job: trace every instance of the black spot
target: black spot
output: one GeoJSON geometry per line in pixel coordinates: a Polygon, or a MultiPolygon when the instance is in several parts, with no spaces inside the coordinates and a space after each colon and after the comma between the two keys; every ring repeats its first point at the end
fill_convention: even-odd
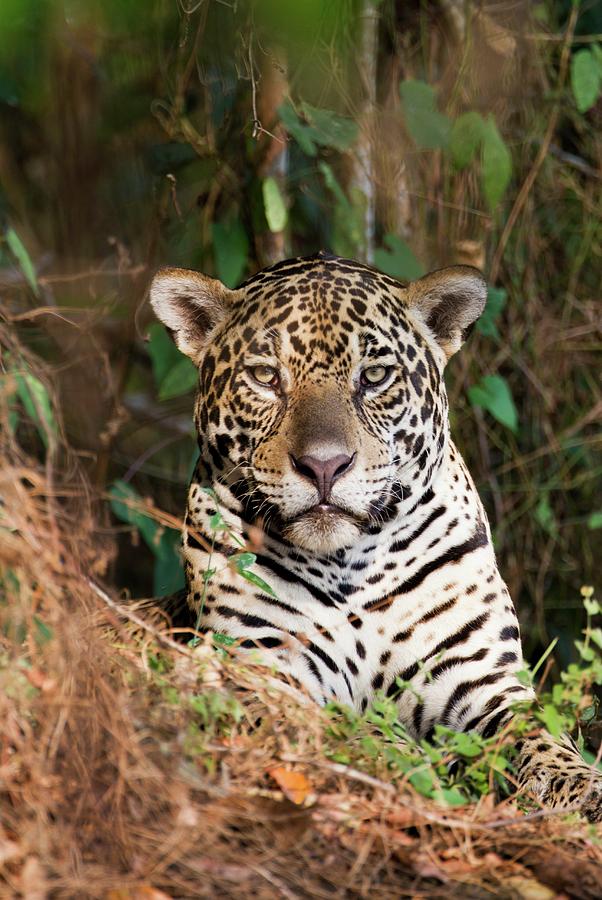
{"type": "Polygon", "coordinates": [[[357,676],[359,671],[358,668],[354,662],[348,657],[346,657],[346,663],[349,670],[352,674],[352,675],[357,676]]]}
{"type": "Polygon", "coordinates": [[[384,680],[384,676],[382,672],[380,672],[372,679],[372,686],[374,690],[378,690],[383,687],[384,680]]]}

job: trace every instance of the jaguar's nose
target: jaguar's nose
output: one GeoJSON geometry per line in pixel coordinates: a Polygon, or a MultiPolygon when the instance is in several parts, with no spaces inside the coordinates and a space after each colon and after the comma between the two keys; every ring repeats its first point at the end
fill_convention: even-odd
{"type": "Polygon", "coordinates": [[[312,481],[318,489],[320,496],[320,502],[328,502],[333,483],[344,474],[351,469],[355,460],[355,454],[351,456],[340,454],[325,460],[309,455],[304,455],[298,458],[291,454],[290,456],[293,467],[298,473],[312,481]]]}

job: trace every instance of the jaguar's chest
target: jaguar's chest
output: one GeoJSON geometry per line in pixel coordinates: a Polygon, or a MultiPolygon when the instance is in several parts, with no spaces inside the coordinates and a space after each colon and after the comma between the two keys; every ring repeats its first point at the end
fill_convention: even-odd
{"type": "MultiPolygon", "coordinates": [[[[325,559],[311,558],[268,538],[258,554],[254,570],[269,587],[269,593],[241,580],[234,567],[225,567],[206,598],[203,626],[238,637],[244,647],[266,648],[277,657],[279,668],[294,675],[309,673],[323,700],[333,697],[363,709],[379,689],[393,695],[399,683],[413,678],[419,671],[418,662],[426,657],[435,663],[449,636],[459,634],[467,623],[494,619],[503,607],[502,588],[476,492],[468,493],[470,503],[457,503],[457,483],[453,476],[439,485],[439,490],[413,516],[367,535],[351,550],[325,559]]],[[[192,590],[202,591],[206,562],[196,551],[188,554],[193,564],[192,590]]]]}

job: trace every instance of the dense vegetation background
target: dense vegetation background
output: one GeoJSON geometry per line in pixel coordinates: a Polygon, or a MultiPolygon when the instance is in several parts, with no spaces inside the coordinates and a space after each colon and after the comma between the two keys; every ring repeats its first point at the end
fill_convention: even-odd
{"type": "Polygon", "coordinates": [[[511,791],[514,743],[534,719],[519,714],[511,727],[489,740],[439,729],[432,743],[413,741],[398,721],[395,705],[379,697],[363,717],[337,707],[318,709],[268,671],[211,638],[192,646],[173,642],[167,619],[125,599],[163,595],[180,585],[179,528],[196,447],[191,422],[195,372],[151,315],[145,293],[155,268],[167,264],[199,268],[232,286],[278,258],[325,249],[367,261],[404,280],[457,261],[481,266],[491,283],[486,311],[448,373],[453,432],[488,508],[502,569],[519,610],[528,658],[540,668],[524,677],[549,686],[533,716],[554,733],[572,731],[590,762],[602,754],[594,693],[602,683],[600,606],[592,594],[602,550],[601,347],[602,4],[597,0],[254,0],[0,0],[0,897],[167,900],[171,897],[338,898],[599,898],[602,856],[599,832],[576,816],[535,809],[511,791]]]}
{"type": "MultiPolygon", "coordinates": [[[[232,285],[276,259],[326,248],[370,262],[403,279],[456,261],[482,266],[492,283],[487,309],[466,348],[448,367],[453,431],[489,510],[503,573],[518,606],[530,654],[560,636],[559,654],[566,661],[581,620],[579,586],[595,580],[602,546],[600,338],[601,157],[602,5],[598,2],[394,2],[390,0],[258,0],[254,3],[219,0],[3,0],[0,10],[0,303],[24,343],[49,363],[49,381],[58,394],[69,444],[76,449],[97,493],[151,497],[154,506],[180,517],[195,449],[190,419],[195,375],[152,320],[144,293],[154,269],[162,263],[198,268],[232,285]]],[[[176,532],[138,522],[120,532],[105,508],[106,545],[117,534],[120,548],[105,577],[137,596],[165,593],[180,582],[176,532]]],[[[13,396],[16,427],[36,452],[42,452],[25,386],[13,396]]]]}

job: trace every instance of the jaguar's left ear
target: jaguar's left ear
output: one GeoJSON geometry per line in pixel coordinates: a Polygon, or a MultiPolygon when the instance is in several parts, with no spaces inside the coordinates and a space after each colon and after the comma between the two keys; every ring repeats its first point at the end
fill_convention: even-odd
{"type": "Polygon", "coordinates": [[[448,359],[458,350],[469,332],[470,327],[481,314],[485,306],[487,294],[487,284],[482,274],[478,269],[468,266],[452,266],[431,273],[409,284],[408,288],[407,301],[412,311],[416,312],[433,333],[448,359]]]}
{"type": "Polygon", "coordinates": [[[219,281],[192,270],[173,268],[163,268],[156,273],[150,286],[149,293],[151,304],[155,313],[171,333],[178,348],[198,366],[214,329],[227,318],[235,292],[228,289],[219,281]]]}

